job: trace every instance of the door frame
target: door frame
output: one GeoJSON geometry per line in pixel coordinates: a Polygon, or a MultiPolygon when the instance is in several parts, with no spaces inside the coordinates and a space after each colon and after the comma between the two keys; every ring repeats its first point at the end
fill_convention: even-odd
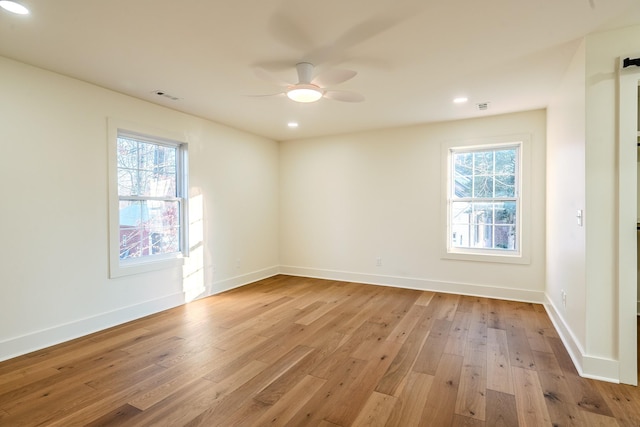
{"type": "Polygon", "coordinates": [[[637,316],[638,312],[637,271],[638,262],[637,255],[637,225],[639,213],[637,208],[638,188],[637,181],[638,165],[638,86],[640,82],[640,67],[634,66],[623,68],[623,59],[631,57],[636,58],[640,55],[620,57],[618,72],[618,133],[617,137],[618,161],[618,262],[617,270],[618,282],[618,330],[619,382],[638,386],[637,347],[637,316]]]}

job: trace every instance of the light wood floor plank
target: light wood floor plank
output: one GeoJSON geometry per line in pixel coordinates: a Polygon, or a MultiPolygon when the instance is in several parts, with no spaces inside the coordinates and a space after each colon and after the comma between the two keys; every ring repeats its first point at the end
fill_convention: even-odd
{"type": "Polygon", "coordinates": [[[362,410],[368,398],[375,388],[380,379],[385,373],[401,345],[400,343],[385,341],[383,339],[378,347],[372,349],[368,362],[364,370],[355,378],[349,383],[344,384],[345,395],[349,398],[336,402],[324,419],[339,425],[347,426],[352,424],[362,410]]]}
{"type": "Polygon", "coordinates": [[[456,400],[455,413],[467,417],[483,421],[486,419],[486,376],[484,366],[464,365],[461,372],[460,379],[460,383],[456,400]]]}
{"type": "Polygon", "coordinates": [[[547,408],[552,421],[556,425],[576,426],[581,426],[586,423],[585,416],[585,411],[581,410],[580,407],[574,404],[572,395],[564,376],[548,372],[539,372],[538,374],[542,388],[547,408]]]}
{"type": "Polygon", "coordinates": [[[416,325],[426,310],[425,306],[416,303],[411,307],[407,313],[395,327],[387,339],[403,343],[405,342],[416,325]]]}
{"type": "Polygon", "coordinates": [[[126,404],[121,407],[116,409],[85,425],[85,427],[93,427],[116,426],[127,425],[128,421],[141,412],[141,410],[130,405],[126,404]]]}
{"type": "Polygon", "coordinates": [[[456,414],[454,415],[451,427],[485,427],[486,425],[485,421],[483,421],[468,417],[456,414]]]}
{"type": "Polygon", "coordinates": [[[284,425],[289,426],[315,425],[320,423],[331,413],[333,405],[349,400],[350,396],[346,393],[346,385],[354,382],[365,369],[367,362],[363,360],[350,358],[343,361],[340,365],[336,366],[335,375],[330,375],[326,382],[296,414],[284,425]]]}
{"type": "Polygon", "coordinates": [[[415,371],[424,373],[434,375],[440,363],[448,338],[450,329],[452,325],[452,321],[441,319],[436,319],[425,342],[418,356],[413,368],[415,371]]]}
{"type": "Polygon", "coordinates": [[[219,405],[222,399],[265,370],[268,366],[262,362],[252,361],[242,368],[219,383],[204,379],[200,379],[189,387],[171,395],[129,421],[131,426],[143,426],[156,425],[171,426],[184,425],[206,411],[211,411],[219,405]]]}
{"type": "Polygon", "coordinates": [[[431,387],[433,383],[434,377],[430,375],[411,371],[408,375],[405,387],[398,397],[386,424],[384,424],[388,427],[417,426],[420,422],[424,408],[426,404],[431,387]]]}
{"type": "Polygon", "coordinates": [[[463,360],[460,356],[447,355],[447,357],[441,358],[425,405],[422,414],[419,426],[425,427],[430,426],[446,426],[451,425],[454,415],[463,360]]]}
{"type": "Polygon", "coordinates": [[[513,327],[507,330],[507,340],[509,351],[511,366],[534,370],[535,368],[535,361],[525,332],[523,328],[513,327]]]}
{"type": "Polygon", "coordinates": [[[397,398],[381,393],[373,392],[360,412],[358,416],[351,426],[353,427],[384,427],[396,403],[397,398]]]}
{"type": "Polygon", "coordinates": [[[637,403],[638,395],[638,388],[633,386],[614,384],[602,382],[598,382],[596,386],[603,398],[614,414],[616,414],[616,418],[621,426],[640,426],[640,408],[637,403]]]}
{"type": "Polygon", "coordinates": [[[319,391],[326,381],[310,375],[307,375],[291,388],[270,407],[260,418],[256,420],[255,425],[260,426],[280,426],[284,425],[307,403],[309,399],[319,391]]]}
{"type": "Polygon", "coordinates": [[[515,366],[512,367],[514,383],[516,403],[519,425],[522,427],[534,427],[551,425],[551,421],[536,370],[526,369],[515,366]]]}
{"type": "Polygon", "coordinates": [[[247,405],[247,396],[254,396],[271,385],[306,358],[314,350],[304,346],[298,346],[285,354],[274,363],[269,365],[263,370],[223,398],[216,407],[208,409],[199,414],[194,425],[212,426],[245,425],[251,425],[247,420],[259,416],[268,409],[268,405],[254,399],[248,402],[250,406],[247,405]]]}
{"type": "Polygon", "coordinates": [[[510,394],[503,393],[492,390],[487,390],[487,403],[486,426],[489,427],[516,427],[519,425],[518,418],[518,411],[515,396],[510,394]]]}
{"type": "Polygon", "coordinates": [[[512,373],[510,363],[510,359],[507,341],[506,331],[500,329],[488,328],[487,347],[487,388],[496,391],[509,394],[514,394],[512,373]]]}
{"type": "Polygon", "coordinates": [[[471,311],[467,312],[457,312],[454,317],[446,344],[444,348],[444,353],[456,355],[460,356],[464,356],[471,322],[471,311]]]}

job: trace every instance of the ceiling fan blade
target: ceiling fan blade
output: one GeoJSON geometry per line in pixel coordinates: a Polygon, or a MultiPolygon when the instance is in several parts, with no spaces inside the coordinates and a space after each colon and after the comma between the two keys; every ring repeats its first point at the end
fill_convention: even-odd
{"type": "Polygon", "coordinates": [[[334,58],[338,58],[352,48],[363,43],[371,40],[416,15],[422,7],[420,1],[408,0],[397,0],[389,4],[392,6],[383,9],[346,30],[346,31],[330,42],[331,50],[328,52],[317,51],[312,53],[318,56],[317,63],[332,63],[334,58]],[[322,53],[330,53],[330,57],[322,57],[322,53]]]}
{"type": "Polygon", "coordinates": [[[347,102],[361,102],[365,100],[364,96],[360,94],[355,92],[345,91],[339,91],[329,90],[324,93],[324,97],[330,99],[338,101],[347,102]]]}
{"type": "Polygon", "coordinates": [[[284,97],[286,94],[286,92],[280,92],[272,94],[253,95],[247,95],[247,96],[256,98],[263,97],[284,97]]]}
{"type": "Polygon", "coordinates": [[[313,41],[305,30],[304,25],[301,25],[300,19],[290,16],[291,5],[283,3],[282,8],[275,13],[268,21],[268,28],[272,36],[281,43],[286,46],[299,51],[304,52],[312,48],[314,45],[313,41]]]}
{"type": "Polygon", "coordinates": [[[290,86],[291,84],[279,78],[271,73],[265,69],[260,67],[255,67],[253,70],[255,75],[262,80],[281,86],[290,86]]]}
{"type": "Polygon", "coordinates": [[[358,72],[344,69],[331,69],[317,75],[311,82],[311,83],[320,87],[328,87],[340,84],[349,80],[356,76],[358,72]]]}

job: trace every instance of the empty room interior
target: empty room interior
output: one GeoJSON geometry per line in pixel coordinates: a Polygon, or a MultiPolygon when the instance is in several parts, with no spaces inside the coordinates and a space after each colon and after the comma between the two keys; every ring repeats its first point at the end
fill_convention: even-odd
{"type": "Polygon", "coordinates": [[[21,0],[0,2],[0,173],[2,177],[0,300],[0,425],[190,425],[447,426],[640,425],[638,378],[638,251],[640,231],[640,93],[640,3],[636,0],[566,0],[462,2],[366,0],[313,2],[307,0],[106,2],[21,0]]]}

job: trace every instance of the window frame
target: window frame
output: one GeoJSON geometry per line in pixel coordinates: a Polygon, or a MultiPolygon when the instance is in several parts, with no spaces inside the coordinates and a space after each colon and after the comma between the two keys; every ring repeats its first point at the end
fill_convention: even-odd
{"type": "MultiPolygon", "coordinates": [[[[442,165],[442,221],[442,254],[441,258],[445,259],[490,262],[530,264],[530,258],[530,220],[529,216],[530,208],[530,177],[529,173],[530,151],[530,135],[519,135],[503,136],[461,141],[451,141],[443,143],[441,147],[442,165]],[[454,178],[453,153],[497,150],[511,147],[517,147],[516,181],[516,250],[506,250],[490,248],[472,248],[456,247],[452,245],[452,205],[455,200],[452,193],[454,178]]],[[[475,199],[479,201],[491,202],[495,199],[475,199]]]]}
{"type": "Polygon", "coordinates": [[[108,118],[109,171],[109,273],[111,278],[143,273],[169,268],[181,266],[188,254],[188,144],[185,137],[177,133],[123,121],[118,119],[108,118]],[[157,254],[125,259],[120,259],[120,200],[171,200],[179,202],[180,230],[179,251],[167,254],[157,254]],[[118,159],[117,154],[118,138],[123,137],[146,143],[177,148],[176,159],[176,197],[168,197],[120,196],[118,189],[118,159]]]}

